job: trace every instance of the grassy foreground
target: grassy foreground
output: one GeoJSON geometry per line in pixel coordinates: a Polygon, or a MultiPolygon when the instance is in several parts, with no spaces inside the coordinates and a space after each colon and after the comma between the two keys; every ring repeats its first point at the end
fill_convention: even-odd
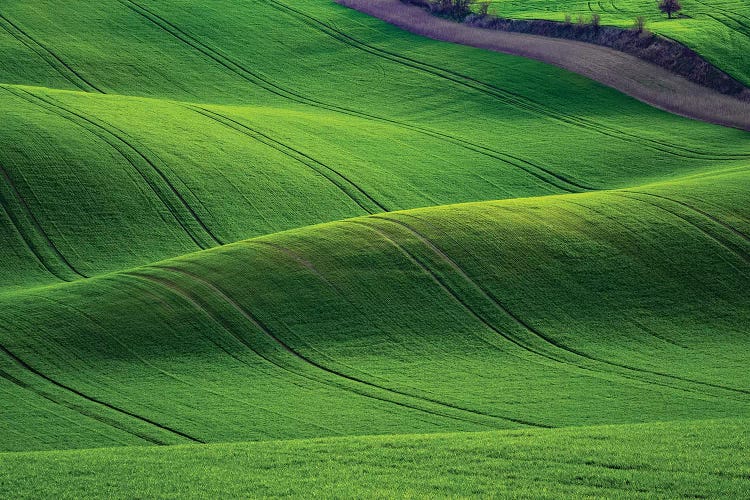
{"type": "Polygon", "coordinates": [[[226,444],[202,446],[189,445],[166,448],[127,448],[7,454],[0,454],[0,495],[11,498],[75,498],[97,496],[112,498],[154,497],[241,498],[266,496],[411,498],[470,497],[558,498],[563,497],[693,498],[722,497],[743,498],[750,495],[750,428],[746,420],[725,420],[621,426],[447,434],[386,436],[226,444]]]}

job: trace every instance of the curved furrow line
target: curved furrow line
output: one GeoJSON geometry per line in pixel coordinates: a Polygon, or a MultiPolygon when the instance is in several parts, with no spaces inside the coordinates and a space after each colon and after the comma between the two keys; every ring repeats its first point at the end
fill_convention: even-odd
{"type": "MultiPolygon", "coordinates": [[[[258,350],[240,334],[233,331],[232,327],[224,320],[222,315],[212,313],[205,301],[198,302],[197,297],[179,287],[176,283],[144,273],[126,273],[137,278],[148,280],[170,290],[189,302],[198,310],[216,323],[233,338],[265,362],[293,376],[308,380],[321,385],[352,393],[356,395],[414,410],[431,415],[475,424],[486,425],[486,423],[478,422],[464,417],[446,414],[366,392],[356,387],[350,387],[346,385],[310,375],[285,366],[258,350]]],[[[159,266],[158,268],[188,277],[194,281],[199,280],[195,276],[177,268],[159,266]]],[[[254,366],[239,358],[211,340],[211,342],[239,362],[253,368],[254,366]]],[[[301,422],[305,424],[312,425],[336,434],[332,429],[308,422],[301,422]]],[[[274,413],[271,409],[255,406],[259,409],[274,413]]],[[[251,321],[255,330],[265,334],[251,321]]],[[[201,278],[200,282],[206,287],[210,286],[201,278]]],[[[300,387],[305,387],[297,382],[291,382],[300,387]]],[[[276,414],[287,419],[288,415],[276,414]]],[[[239,309],[235,308],[235,312],[242,314],[239,309]]],[[[211,294],[216,295],[216,291],[210,291],[211,294]]],[[[231,303],[224,300],[226,304],[231,306],[231,303]]]]}
{"type": "Polygon", "coordinates": [[[709,5],[700,0],[694,0],[699,4],[708,9],[708,12],[703,12],[702,14],[707,16],[724,25],[730,29],[747,37],[750,36],[750,24],[746,24],[742,21],[738,20],[738,18],[750,21],[750,17],[744,15],[738,12],[733,12],[718,5],[709,5]],[[732,21],[746,30],[739,30],[718,19],[709,12],[716,11],[721,15],[732,21]]]}
{"type": "MultiPolygon", "coordinates": [[[[439,275],[433,272],[424,262],[411,252],[388,235],[375,226],[362,221],[354,220],[348,220],[343,222],[345,222],[362,226],[376,233],[388,242],[424,273],[432,279],[440,288],[469,312],[471,316],[487,328],[523,350],[528,352],[536,356],[540,356],[549,360],[555,363],[561,363],[565,364],[565,361],[543,352],[534,349],[526,345],[514,338],[508,335],[483,317],[442,279],[439,275]]],[[[503,351],[505,354],[509,354],[524,361],[529,360],[515,353],[503,351]]],[[[478,337],[484,343],[494,349],[499,349],[498,346],[483,339],[478,337]]]]}
{"type": "Polygon", "coordinates": [[[612,7],[616,12],[623,13],[625,12],[616,5],[614,0],[610,0],[610,3],[612,7]]]}
{"type": "Polygon", "coordinates": [[[390,211],[381,204],[349,178],[337,170],[288,145],[274,139],[270,136],[246,125],[223,114],[197,106],[190,106],[189,109],[255,140],[276,150],[311,169],[328,180],[363,210],[368,214],[390,211]],[[359,199],[364,196],[364,200],[359,199]]]}
{"type": "Polygon", "coordinates": [[[87,80],[74,69],[47,47],[34,38],[0,12],[0,28],[2,28],[18,41],[34,52],[45,61],[62,76],[76,87],[85,92],[95,91],[104,95],[105,92],[100,89],[87,80]]]}
{"type": "MultiPolygon", "coordinates": [[[[0,343],[0,352],[4,353],[11,360],[25,370],[58,388],[75,395],[89,402],[111,410],[117,413],[134,419],[174,435],[196,443],[202,443],[204,442],[178,430],[172,428],[159,423],[146,417],[141,416],[130,411],[119,407],[92,396],[86,394],[68,385],[58,381],[38,370],[20,358],[5,346],[0,343]]],[[[149,436],[142,435],[134,431],[123,428],[120,429],[155,444],[166,444],[149,436]]]]}
{"type": "MultiPolygon", "coordinates": [[[[670,214],[680,219],[696,229],[723,248],[731,253],[747,264],[750,264],[750,255],[745,250],[736,248],[736,246],[722,237],[712,233],[689,219],[684,215],[653,202],[645,200],[637,196],[628,196],[627,192],[613,193],[612,194],[629,199],[634,200],[658,209],[659,210],[670,214]]],[[[732,265],[739,273],[750,276],[750,271],[739,269],[732,265]]]]}
{"type": "MultiPolygon", "coordinates": [[[[4,370],[0,369],[0,377],[21,389],[30,392],[43,399],[52,403],[53,407],[47,407],[44,403],[38,404],[28,399],[24,401],[38,411],[48,413],[64,420],[73,427],[78,426],[86,428],[86,430],[94,433],[111,441],[115,441],[121,445],[128,445],[128,441],[123,441],[119,437],[115,438],[111,433],[89,427],[82,424],[79,417],[67,416],[55,410],[57,408],[66,408],[83,417],[90,420],[103,423],[108,427],[112,427],[109,422],[103,422],[98,418],[80,411],[78,407],[70,407],[75,406],[70,403],[63,404],[52,398],[35,391],[31,388],[27,388],[28,384],[18,379],[4,370]]],[[[1,390],[6,394],[11,394],[7,387],[1,390]]],[[[133,434],[128,431],[123,431],[131,437],[133,434]]],[[[27,429],[32,435],[35,429],[27,429]]],[[[118,427],[113,427],[119,430],[124,430],[118,427]]],[[[22,433],[16,430],[18,434],[22,433]]]]}
{"type": "MultiPolygon", "coordinates": [[[[349,298],[343,290],[324,275],[314,264],[298,253],[282,245],[267,241],[254,239],[245,241],[244,243],[267,248],[290,259],[306,269],[329,288],[334,291],[339,298],[343,301],[361,317],[365,319],[369,325],[375,331],[378,327],[376,324],[365,311],[349,298]]],[[[368,376],[387,382],[387,379],[367,372],[368,376]]]]}
{"type": "MultiPolygon", "coordinates": [[[[747,37],[749,35],[743,30],[738,28],[729,22],[721,19],[715,15],[708,12],[704,12],[703,15],[711,19],[724,26],[730,30],[743,36],[747,37]]],[[[736,24],[742,26],[742,24],[732,19],[724,13],[720,13],[719,15],[723,16],[736,24]]]]}
{"type": "MultiPolygon", "coordinates": [[[[629,227],[621,221],[604,211],[596,209],[588,205],[587,205],[563,198],[559,199],[564,203],[580,207],[599,216],[604,219],[612,222],[620,227],[625,231],[633,236],[635,240],[641,241],[644,238],[641,238],[642,234],[629,227]]],[[[668,253],[664,252],[661,246],[657,245],[651,244],[652,248],[666,259],[672,261],[671,257],[668,253]]],[[[566,212],[570,213],[584,220],[586,220],[579,214],[575,214],[574,212],[566,210],[566,212]]]]}
{"type": "MultiPolygon", "coordinates": [[[[112,137],[134,153],[144,162],[148,165],[149,169],[157,174],[157,179],[167,186],[166,197],[171,193],[178,201],[169,203],[178,214],[180,205],[188,212],[186,223],[190,220],[194,220],[211,241],[202,243],[208,248],[223,244],[213,233],[182,195],[162,169],[152,160],[135,146],[132,138],[118,128],[103,120],[89,116],[80,111],[66,107],[52,97],[43,97],[27,92],[28,94],[57,108],[80,118],[112,137]]],[[[199,234],[191,229],[197,239],[199,234]]]]}
{"type": "Polygon", "coordinates": [[[162,30],[168,33],[243,79],[273,94],[293,102],[350,116],[376,121],[393,125],[441,140],[445,140],[470,150],[501,161],[525,172],[558,189],[570,192],[594,189],[578,182],[570,180],[563,176],[520,157],[479,145],[458,137],[426,128],[317,100],[280,86],[266,77],[253,72],[217,50],[211,48],[146,8],[128,0],[117,0],[131,10],[142,16],[162,30]]]}
{"type": "Polygon", "coordinates": [[[621,192],[624,192],[645,195],[665,200],[681,206],[687,208],[687,209],[700,215],[723,227],[747,242],[750,243],[750,237],[733,226],[725,222],[713,215],[696,207],[682,201],[662,195],[641,191],[636,191],[632,189],[626,189],[621,192]]]}
{"type": "MultiPolygon", "coordinates": [[[[691,158],[695,155],[701,159],[741,159],[750,158],[750,154],[735,155],[720,153],[706,153],[663,141],[648,138],[586,118],[558,111],[554,111],[542,104],[518,93],[512,92],[461,73],[436,66],[365,43],[316,18],[276,0],[269,0],[269,4],[281,11],[290,13],[306,24],[345,44],[359,49],[376,56],[441,78],[499,99],[508,105],[573,126],[582,127],[617,139],[634,141],[658,151],[680,157],[691,158]]],[[[568,179],[566,181],[583,189],[587,188],[568,179]]]]}
{"type": "MultiPolygon", "coordinates": [[[[297,351],[270,330],[261,320],[235,301],[216,285],[198,276],[183,269],[166,266],[159,266],[159,268],[178,273],[201,283],[213,291],[216,296],[238,311],[241,315],[259,331],[295,358],[317,369],[347,380],[381,390],[392,394],[433,404],[449,409],[473,414],[482,417],[488,417],[528,426],[549,428],[550,426],[512,417],[491,414],[472,409],[435,399],[417,395],[404,391],[387,387],[355,376],[350,375],[324,365],[297,351]]],[[[421,411],[429,411],[420,407],[413,407],[421,411]]]]}
{"type": "Polygon", "coordinates": [[[54,270],[54,268],[47,264],[43,259],[40,253],[35,250],[33,244],[27,235],[20,228],[28,226],[17,221],[17,219],[10,213],[6,207],[7,202],[4,197],[2,188],[0,185],[0,206],[13,227],[13,229],[19,237],[28,251],[40,265],[50,274],[63,282],[68,281],[54,270]]]}
{"type": "MultiPolygon", "coordinates": [[[[227,243],[218,237],[203,220],[201,216],[196,212],[192,205],[170,179],[175,177],[180,185],[189,192],[197,203],[205,209],[203,202],[183,180],[181,176],[174,171],[157,153],[147,146],[130,135],[122,129],[108,122],[98,119],[106,128],[118,132],[114,137],[121,138],[126,138],[125,144],[128,146],[154,169],[164,182],[167,184],[174,194],[190,213],[192,218],[200,225],[202,230],[208,235],[215,245],[220,246],[227,243]],[[165,172],[169,172],[168,176],[165,172]]],[[[54,101],[65,109],[61,102],[47,95],[50,100],[54,101]]]]}
{"type": "MultiPolygon", "coordinates": [[[[165,376],[185,385],[193,390],[203,391],[219,397],[249,405],[277,417],[290,418],[303,424],[317,427],[322,430],[334,433],[336,432],[331,429],[305,421],[301,421],[293,417],[269,410],[254,403],[208,389],[203,386],[194,385],[174,374],[158,367],[145,359],[99,324],[95,319],[84,311],[74,306],[46,297],[40,297],[69,309],[83,316],[101,332],[117,343],[125,352],[129,352],[145,365],[165,376]]],[[[214,316],[210,314],[192,298],[183,293],[177,286],[149,275],[131,272],[121,274],[142,280],[146,280],[168,289],[182,297],[198,310],[214,321],[218,322],[214,316]]],[[[204,335],[204,337],[215,346],[240,363],[249,366],[249,364],[229,351],[209,337],[204,335]]],[[[233,333],[229,333],[234,337],[233,333]]]]}
{"type": "MultiPolygon", "coordinates": [[[[171,193],[184,203],[184,199],[177,193],[174,187],[157,167],[128,142],[113,132],[107,127],[81,114],[42,98],[30,92],[21,89],[0,85],[4,89],[12,94],[75,124],[102,140],[116,151],[138,174],[145,183],[168,210],[178,224],[196,245],[199,249],[205,249],[215,245],[206,242],[191,226],[179,209],[180,203],[170,199],[169,193],[171,193]],[[159,174],[156,179],[151,176],[150,172],[159,174]],[[168,189],[161,188],[160,184],[166,184],[168,189]],[[145,166],[138,164],[145,162],[145,166]],[[157,179],[161,179],[161,183],[157,179]]],[[[211,239],[211,233],[199,219],[194,220],[200,227],[204,228],[211,239]]],[[[182,206],[189,212],[194,213],[190,207],[182,206]]]]}
{"type": "MultiPolygon", "coordinates": [[[[167,445],[167,443],[141,433],[127,429],[115,420],[88,411],[84,408],[80,406],[55,397],[42,390],[36,388],[29,384],[24,382],[2,369],[0,369],[0,378],[1,378],[22,389],[36,395],[58,407],[66,408],[77,413],[83,417],[102,423],[114,429],[121,431],[155,445],[167,445]]],[[[112,439],[112,435],[106,435],[99,431],[94,431],[98,434],[112,439]]],[[[62,417],[70,422],[76,423],[67,418],[62,417]]],[[[59,413],[51,412],[59,416],[59,413]]]]}
{"type": "Polygon", "coordinates": [[[79,278],[88,278],[84,274],[77,270],[71,263],[60,251],[51,239],[38,220],[17,188],[15,184],[4,167],[0,163],[0,203],[17,231],[31,252],[48,272],[63,281],[72,281],[79,278]],[[13,199],[18,210],[14,210],[10,207],[13,199]],[[55,262],[59,263],[63,269],[59,269],[55,262]],[[51,251],[50,256],[44,249],[51,251]]]}
{"type": "MultiPolygon", "coordinates": [[[[144,364],[169,378],[187,386],[193,390],[202,391],[221,398],[251,406],[272,416],[294,420],[301,424],[316,427],[320,430],[336,434],[335,430],[310,422],[301,420],[295,417],[277,412],[261,406],[254,402],[242,399],[198,385],[194,385],[172,373],[162,369],[147,361],[102,327],[98,327],[98,329],[140,360],[144,364]]],[[[147,274],[142,270],[118,273],[122,276],[127,276],[142,282],[146,281],[150,284],[154,284],[185,300],[194,308],[217,324],[235,340],[243,344],[245,343],[233,333],[218,316],[213,314],[205,307],[198,302],[198,298],[187,293],[173,282],[147,274]]],[[[240,364],[254,368],[251,364],[236,355],[207,335],[201,333],[202,337],[240,364]]],[[[81,310],[72,306],[55,301],[78,312],[88,319],[96,324],[96,320],[81,310]]],[[[257,356],[264,357],[259,352],[252,350],[257,356]]],[[[155,299],[160,300],[157,295],[151,294],[155,299]]]]}
{"type": "MultiPolygon", "coordinates": [[[[361,220],[346,220],[341,222],[360,225],[376,233],[388,242],[428,276],[442,289],[456,301],[484,326],[530,353],[544,357],[556,363],[561,363],[558,359],[549,357],[543,353],[531,350],[508,337],[502,332],[475,312],[473,308],[451,289],[444,282],[439,276],[434,273],[413,254],[378,228],[361,220]]],[[[288,254],[292,258],[311,271],[337,293],[340,297],[348,302],[363,316],[366,316],[357,306],[353,305],[341,290],[331,282],[310,263],[305,261],[302,257],[279,245],[263,241],[251,241],[251,243],[267,246],[288,254]]],[[[512,356],[526,362],[530,359],[502,349],[497,345],[476,334],[477,339],[490,348],[512,356]]],[[[532,362],[547,366],[549,365],[532,358],[532,362]]]]}
{"type": "MultiPolygon", "coordinates": [[[[501,311],[529,333],[555,348],[588,360],[633,372],[657,376],[706,387],[724,390],[744,395],[750,394],[750,390],[732,387],[714,383],[701,381],[667,373],[628,365],[589,354],[567,345],[553,338],[531,325],[504,305],[494,294],[477,283],[453,260],[421,233],[402,221],[382,216],[371,216],[377,219],[381,219],[400,226],[406,229],[471,285],[477,289],[501,311]]],[[[673,386],[666,386],[686,391],[690,389],[673,386]]],[[[649,383],[659,383],[651,379],[641,379],[649,383]]],[[[405,215],[421,221],[418,217],[409,214],[405,215]]]]}
{"type": "MultiPolygon", "coordinates": [[[[460,293],[455,291],[436,273],[431,270],[428,265],[411,252],[374,227],[361,223],[377,232],[389,241],[435,281],[440,287],[484,325],[488,328],[522,349],[534,354],[548,359],[559,364],[558,366],[568,369],[573,368],[583,370],[590,376],[609,380],[613,377],[634,381],[640,384],[654,385],[684,392],[694,393],[703,396],[716,397],[708,392],[672,385],[667,383],[645,378],[635,375],[596,368],[578,363],[540,350],[514,336],[509,335],[493,325],[491,321],[485,319],[465,300],[461,297],[460,293]]],[[[489,300],[504,313],[512,318],[516,319],[503,305],[498,303],[474,282],[466,276],[465,280],[481,293],[485,300],[489,300]]],[[[595,361],[595,359],[587,356],[580,356],[590,360],[595,361]]],[[[381,218],[385,221],[391,219],[381,218]]]]}

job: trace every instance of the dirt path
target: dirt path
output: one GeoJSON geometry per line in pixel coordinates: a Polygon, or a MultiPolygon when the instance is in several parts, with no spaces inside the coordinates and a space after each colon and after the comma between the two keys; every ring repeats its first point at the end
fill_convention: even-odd
{"type": "Polygon", "coordinates": [[[404,4],[399,0],[333,0],[341,5],[369,14],[408,31],[431,38],[535,59],[566,69],[597,81],[653,106],[686,117],[750,131],[750,102],[741,101],[694,83],[665,69],[627,54],[601,46],[575,41],[477,28],[435,17],[417,6],[404,4]]]}

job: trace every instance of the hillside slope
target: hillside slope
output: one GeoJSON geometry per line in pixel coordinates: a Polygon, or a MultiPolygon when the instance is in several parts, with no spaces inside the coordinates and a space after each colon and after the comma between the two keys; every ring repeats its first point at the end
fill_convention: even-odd
{"type": "Polygon", "coordinates": [[[737,416],[750,411],[750,380],[746,371],[750,213],[736,208],[747,195],[748,175],[744,169],[636,189],[447,206],[367,217],[278,233],[111,275],[0,296],[3,387],[17,411],[2,418],[2,426],[15,437],[5,442],[6,449],[88,447],[138,442],[173,443],[447,430],[471,430],[524,426],[545,427],[737,416]],[[35,420],[46,418],[49,434],[40,435],[35,420]]]}
{"type": "MultiPolygon", "coordinates": [[[[730,436],[743,432],[750,409],[748,362],[750,311],[750,143],[747,133],[669,115],[576,75],[538,62],[420,38],[325,0],[254,2],[161,0],[143,4],[129,0],[9,2],[0,5],[0,349],[0,496],[76,495],[89,486],[114,494],[170,495],[145,475],[143,488],[66,480],[83,474],[70,461],[115,481],[129,470],[161,469],[165,461],[184,471],[224,453],[256,457],[273,448],[277,454],[252,473],[281,479],[268,493],[307,493],[310,483],[290,481],[284,456],[292,455],[305,472],[327,443],[367,464],[393,458],[388,448],[436,446],[446,474],[413,494],[487,494],[488,484],[456,477],[455,457],[525,439],[544,448],[517,487],[534,494],[532,481],[576,435],[607,463],[609,436],[563,428],[623,424],[608,430],[628,469],[598,467],[582,487],[564,485],[588,463],[565,464],[557,492],[589,494],[618,474],[644,488],[666,491],[662,456],[681,461],[694,447],[681,443],[696,433],[717,438],[709,456],[719,473],[703,474],[692,461],[678,477],[674,491],[741,494],[742,465],[719,455],[730,436]],[[44,491],[28,480],[48,459],[62,468],[44,491]],[[663,448],[644,448],[645,459],[632,456],[634,441],[664,431],[663,448]],[[146,460],[123,470],[121,459],[130,455],[146,460]],[[449,477],[459,481],[459,490],[445,489],[449,477]],[[190,445],[150,451],[149,445],[190,445]],[[447,437],[402,436],[465,432],[447,437]],[[375,441],[378,452],[357,452],[375,441]]],[[[197,495],[196,475],[176,475],[180,490],[197,495]]],[[[207,491],[228,492],[221,472],[207,491]]],[[[247,462],[227,464],[231,479],[247,462]]]]}

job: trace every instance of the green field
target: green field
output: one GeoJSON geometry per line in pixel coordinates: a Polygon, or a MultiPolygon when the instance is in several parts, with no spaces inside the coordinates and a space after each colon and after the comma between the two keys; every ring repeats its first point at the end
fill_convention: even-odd
{"type": "Polygon", "coordinates": [[[491,0],[491,11],[502,17],[525,19],[543,19],[563,21],[568,14],[575,23],[581,15],[587,23],[595,12],[600,15],[602,24],[628,28],[633,26],[637,17],[642,16],[646,19],[646,27],[652,32],[675,40],[696,51],[707,60],[744,84],[750,86],[750,67],[746,55],[750,50],[750,4],[742,0],[680,0],[683,9],[671,20],[657,9],[658,0],[491,0]]]}
{"type": "Polygon", "coordinates": [[[421,38],[325,0],[255,2],[164,0],[141,4],[130,0],[5,2],[0,12],[0,497],[321,495],[326,496],[533,496],[690,495],[742,497],[750,493],[747,431],[750,420],[750,134],[702,123],[662,112],[572,73],[534,61],[421,38]]]}
{"type": "Polygon", "coordinates": [[[749,453],[746,421],[729,420],[681,423],[588,427],[554,430],[499,431],[474,433],[388,436],[178,446],[169,449],[137,447],[80,451],[0,454],[0,482],[8,492],[24,491],[40,497],[77,498],[99,494],[112,498],[167,496],[224,497],[230,490],[233,496],[308,496],[311,491],[323,491],[334,497],[458,497],[470,495],[511,495],[515,498],[604,497],[651,498],[655,497],[718,497],[731,492],[742,498],[750,495],[747,463],[739,454],[749,453]],[[40,485],[34,478],[46,473],[49,483],[40,485]],[[528,463],[544,463],[543,467],[528,467],[528,463]],[[404,477],[404,468],[410,469],[411,477],[404,477]],[[736,451],[737,455],[725,453],[728,447],[736,451]],[[197,495],[194,484],[202,485],[197,495]]]}

